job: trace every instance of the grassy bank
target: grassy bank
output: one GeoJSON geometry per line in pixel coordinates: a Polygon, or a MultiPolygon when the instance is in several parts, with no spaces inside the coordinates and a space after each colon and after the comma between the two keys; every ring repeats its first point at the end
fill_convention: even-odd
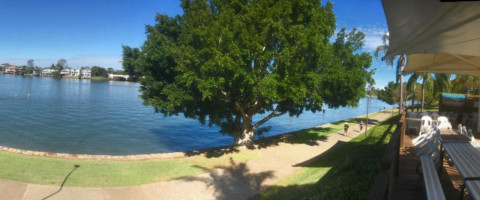
{"type": "Polygon", "coordinates": [[[231,157],[235,162],[244,162],[248,160],[258,158],[254,151],[238,154],[234,154],[217,158],[209,158],[198,156],[186,158],[145,161],[125,161],[121,162],[111,161],[80,161],[26,156],[1,152],[0,155],[0,178],[24,182],[40,184],[60,185],[72,170],[75,170],[68,178],[65,185],[70,186],[98,187],[103,186],[129,186],[168,180],[199,174],[206,171],[204,169],[211,169],[220,166],[228,166],[231,157]],[[74,165],[80,165],[76,170],[74,165]]]}
{"type": "MultiPolygon", "coordinates": [[[[293,142],[298,143],[306,143],[326,136],[333,133],[342,132],[343,134],[344,122],[347,121],[350,125],[353,124],[359,124],[361,120],[362,122],[363,120],[366,124],[366,120],[365,116],[360,116],[358,117],[349,119],[336,122],[319,127],[308,129],[301,130],[295,133],[296,135],[294,139],[293,138],[293,142]]],[[[376,113],[369,114],[369,119],[370,119],[380,114],[380,112],[376,112],[376,113]]],[[[356,126],[355,127],[351,126],[349,130],[355,130],[360,129],[358,128],[360,127],[356,126]]]]}
{"type": "MultiPolygon", "coordinates": [[[[137,185],[192,176],[220,167],[225,167],[230,165],[230,158],[237,163],[245,162],[249,160],[261,158],[260,154],[255,150],[242,150],[236,153],[228,154],[218,157],[213,157],[197,156],[182,158],[145,161],[81,161],[39,157],[19,155],[10,153],[0,152],[0,178],[5,179],[23,182],[52,185],[61,185],[69,173],[72,172],[64,186],[100,187],[105,186],[113,187],[137,185]],[[80,165],[76,169],[74,165],[80,165]]],[[[307,143],[313,140],[319,139],[333,133],[340,132],[343,128],[343,121],[316,128],[302,130],[294,134],[293,142],[298,143],[307,143]]],[[[347,120],[351,123],[358,123],[364,117],[360,117],[347,120]]],[[[368,116],[373,117],[379,113],[368,116]]],[[[352,127],[353,130],[359,127],[352,127]]]]}
{"type": "Polygon", "coordinates": [[[379,169],[379,161],[390,138],[391,132],[392,134],[400,117],[397,115],[368,130],[366,139],[363,134],[340,146],[324,153],[308,163],[303,165],[300,170],[281,181],[274,186],[268,188],[251,199],[367,199],[372,185],[379,169]]]}

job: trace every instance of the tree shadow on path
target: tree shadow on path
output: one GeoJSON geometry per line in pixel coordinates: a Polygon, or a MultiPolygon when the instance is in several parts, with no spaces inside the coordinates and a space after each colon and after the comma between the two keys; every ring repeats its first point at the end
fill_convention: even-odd
{"type": "Polygon", "coordinates": [[[45,200],[57,194],[62,190],[64,185],[70,176],[74,171],[80,167],[80,165],[74,165],[74,167],[70,173],[66,176],[61,185],[59,189],[55,192],[41,199],[44,200],[45,200]]]}
{"type": "MultiPolygon", "coordinates": [[[[200,181],[205,183],[209,188],[213,188],[215,191],[215,199],[246,199],[251,196],[259,192],[262,187],[262,183],[269,178],[274,177],[273,171],[266,171],[258,173],[251,173],[249,168],[247,167],[245,163],[236,163],[230,158],[230,166],[226,167],[215,167],[218,169],[210,173],[208,177],[192,177],[185,179],[188,181],[200,181]]],[[[201,166],[194,166],[206,170],[212,170],[201,166]]]]}

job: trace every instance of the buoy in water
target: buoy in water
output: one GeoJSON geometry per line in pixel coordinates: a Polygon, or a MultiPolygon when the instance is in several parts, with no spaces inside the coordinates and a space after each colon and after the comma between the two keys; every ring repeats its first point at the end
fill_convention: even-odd
{"type": "Polygon", "coordinates": [[[19,96],[16,94],[13,96],[16,98],[19,96]]]}
{"type": "Polygon", "coordinates": [[[27,96],[27,98],[30,98],[30,93],[28,93],[27,96]]]}

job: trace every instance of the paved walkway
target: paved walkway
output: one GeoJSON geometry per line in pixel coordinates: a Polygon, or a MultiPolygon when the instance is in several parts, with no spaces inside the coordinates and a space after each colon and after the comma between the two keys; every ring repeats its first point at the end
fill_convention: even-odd
{"type": "MultiPolygon", "coordinates": [[[[245,199],[257,193],[263,188],[267,187],[274,184],[300,168],[298,165],[307,161],[321,154],[335,145],[344,143],[359,135],[360,133],[358,124],[350,124],[348,137],[343,136],[343,130],[339,133],[329,135],[324,139],[316,141],[314,144],[297,144],[279,143],[278,146],[273,146],[263,149],[257,150],[261,157],[244,163],[236,163],[232,160],[230,166],[225,168],[217,169],[211,172],[187,178],[169,181],[129,187],[101,188],[61,187],[23,183],[5,180],[0,180],[0,200],[34,200],[51,199],[68,200],[72,199],[79,200],[142,200],[177,199],[226,199],[230,200],[239,199],[245,199]]],[[[392,111],[382,111],[382,113],[373,118],[372,122],[382,121],[391,115],[392,111]]],[[[374,126],[371,123],[369,127],[374,126]]]]}

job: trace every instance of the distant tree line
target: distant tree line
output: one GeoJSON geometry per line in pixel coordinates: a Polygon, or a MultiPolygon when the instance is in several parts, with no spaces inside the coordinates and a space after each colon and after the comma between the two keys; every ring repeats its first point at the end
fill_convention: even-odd
{"type": "MultiPolygon", "coordinates": [[[[63,69],[72,69],[68,66],[67,62],[68,63],[66,59],[62,58],[58,60],[56,64],[51,63],[50,67],[46,68],[42,68],[37,66],[35,66],[33,58],[28,60],[26,65],[17,66],[17,72],[14,74],[21,75],[30,75],[34,74],[34,71],[41,72],[41,70],[46,69],[54,69],[53,77],[57,78],[61,78],[62,77],[61,72],[63,69]]],[[[80,68],[83,70],[88,69],[92,70],[91,71],[91,76],[94,77],[108,77],[108,74],[128,74],[123,70],[114,70],[114,69],[110,67],[108,68],[104,68],[99,66],[87,67],[89,66],[85,66],[80,68]]],[[[4,71],[6,66],[10,66],[12,64],[8,63],[3,63],[1,66],[0,71],[4,71]]]]}

